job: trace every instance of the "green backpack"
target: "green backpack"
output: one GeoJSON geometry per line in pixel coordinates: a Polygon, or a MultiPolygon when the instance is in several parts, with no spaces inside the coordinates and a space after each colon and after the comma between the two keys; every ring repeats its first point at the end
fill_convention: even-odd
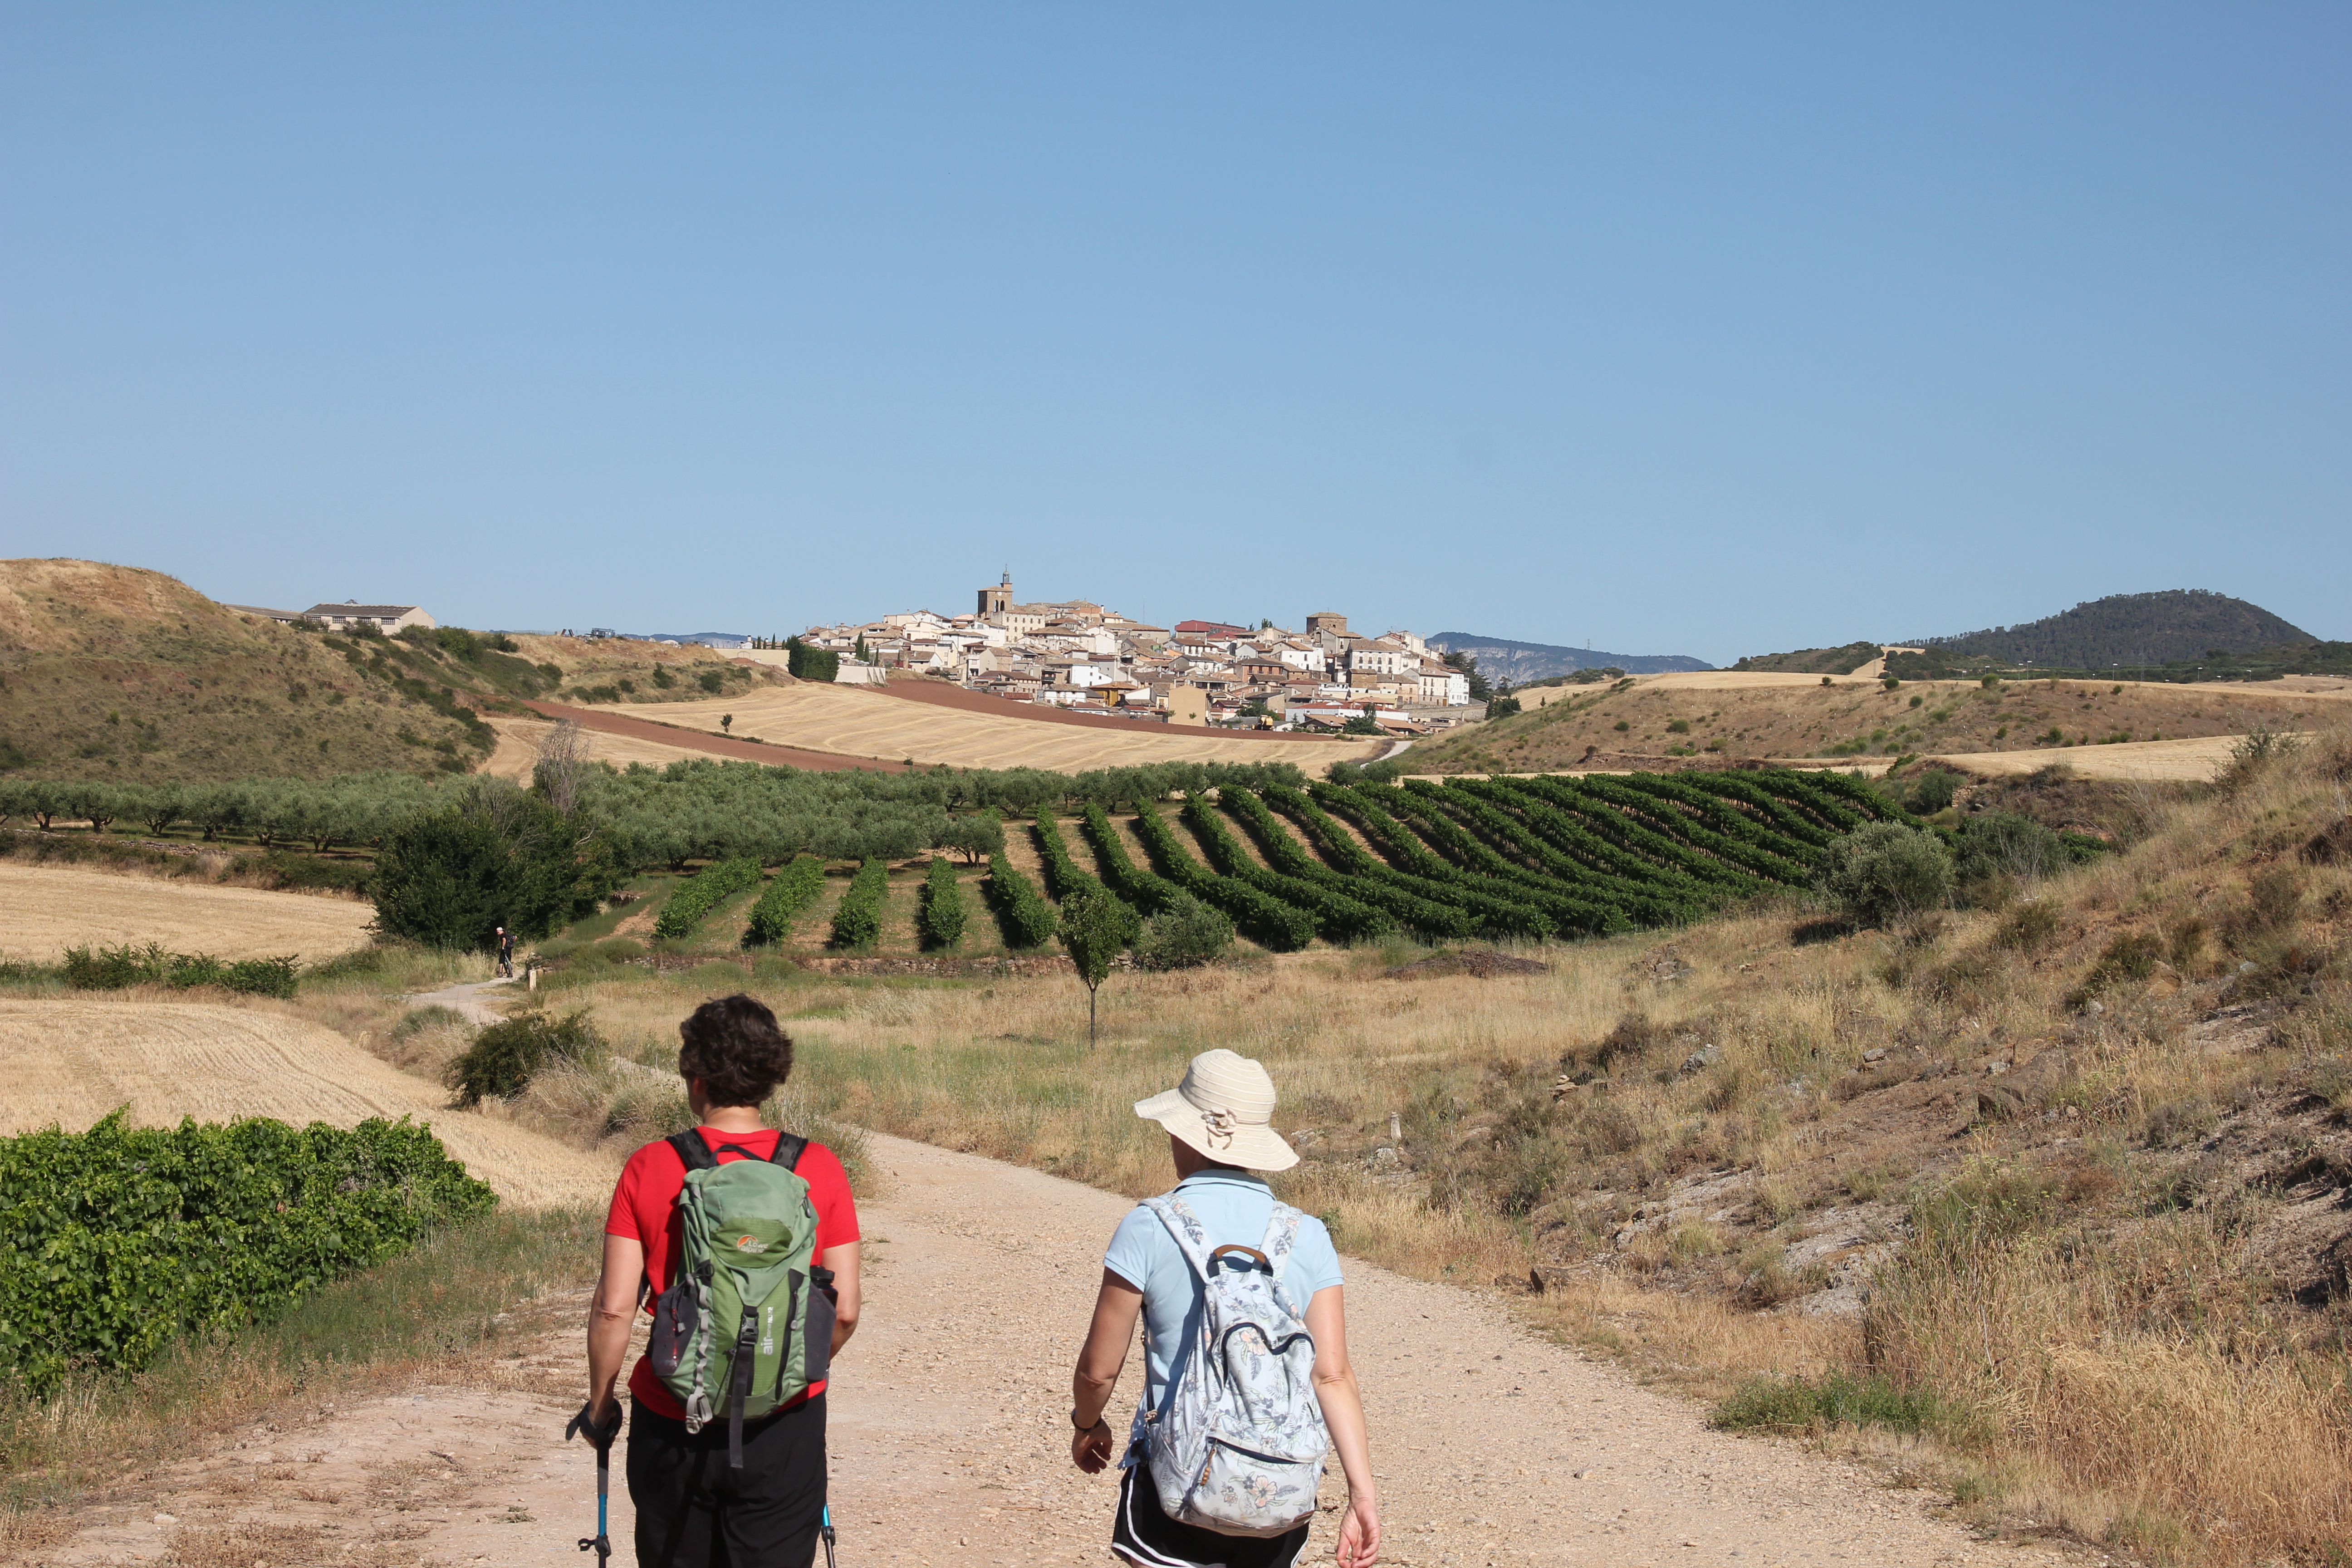
{"type": "Polygon", "coordinates": [[[768,1415],[826,1378],[835,1314],[832,1272],[814,1263],[816,1224],[808,1183],[793,1170],[807,1146],[805,1139],[780,1132],[772,1155],[764,1160],[739,1143],[719,1144],[748,1158],[721,1164],[698,1131],[668,1138],[688,1170],[677,1202],[684,1247],[677,1276],[657,1300],[647,1353],[656,1374],[684,1404],[688,1431],[694,1434],[723,1413],[730,1424],[730,1465],[742,1468],[742,1423],[768,1415]]]}

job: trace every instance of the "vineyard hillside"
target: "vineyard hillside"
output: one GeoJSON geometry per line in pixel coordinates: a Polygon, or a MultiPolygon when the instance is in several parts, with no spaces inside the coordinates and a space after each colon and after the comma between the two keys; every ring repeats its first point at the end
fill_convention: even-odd
{"type": "Polygon", "coordinates": [[[508,1202],[530,1206],[599,1203],[609,1194],[614,1171],[605,1160],[480,1113],[448,1110],[448,1092],[386,1064],[325,1027],[278,1013],[223,1005],[134,1000],[0,998],[0,1136],[53,1125],[79,1131],[120,1106],[132,1126],[171,1126],[185,1116],[210,1122],[262,1115],[299,1126],[317,1120],[345,1129],[375,1117],[427,1121],[450,1152],[508,1202]]]}
{"type": "Polygon", "coordinates": [[[1410,755],[1414,771],[1433,773],[1545,771],[1560,768],[1673,765],[1680,757],[1721,761],[2031,752],[2055,761],[2085,745],[2236,735],[2261,729],[2294,731],[2327,722],[2347,711],[2352,680],[2264,683],[2260,687],[2035,679],[1983,686],[1974,681],[1904,682],[1892,690],[1875,681],[1783,672],[1669,674],[1592,686],[1546,689],[1544,705],[1416,745],[1410,755]]]}

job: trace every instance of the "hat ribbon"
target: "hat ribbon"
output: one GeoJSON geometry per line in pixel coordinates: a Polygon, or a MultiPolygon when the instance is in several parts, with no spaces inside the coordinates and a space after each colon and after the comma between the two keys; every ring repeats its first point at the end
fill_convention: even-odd
{"type": "Polygon", "coordinates": [[[1234,1136],[1237,1116],[1229,1109],[1202,1110],[1202,1114],[1205,1126],[1207,1142],[1214,1148],[1222,1149],[1230,1146],[1234,1136]]]}

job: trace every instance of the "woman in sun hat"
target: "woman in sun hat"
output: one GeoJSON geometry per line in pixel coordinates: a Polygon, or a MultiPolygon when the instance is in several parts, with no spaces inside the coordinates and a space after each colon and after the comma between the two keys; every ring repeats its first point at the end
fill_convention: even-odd
{"type": "Polygon", "coordinates": [[[1116,1554],[1144,1568],[1293,1568],[1306,1550],[1310,1519],[1275,1534],[1236,1533],[1170,1518],[1148,1461],[1145,1436],[1168,1411],[1170,1380],[1183,1380],[1187,1324],[1207,1291],[1202,1268],[1261,1268],[1278,1296],[1265,1310],[1302,1319],[1312,1343],[1312,1391],[1349,1489],[1334,1552],[1340,1568],[1370,1568],[1377,1561],[1381,1530],[1361,1400],[1347,1352],[1341,1275],[1336,1252],[1322,1222],[1277,1204],[1263,1173],[1289,1169],[1298,1157],[1270,1124],[1277,1093],[1263,1065],[1221,1047],[1194,1057],[1178,1088],[1136,1103],[1137,1114],[1166,1129],[1178,1181],[1172,1190],[1126,1215],[1110,1242],[1089,1332],[1077,1362],[1073,1383],[1073,1460],[1087,1474],[1109,1465],[1117,1443],[1105,1415],[1139,1313],[1147,1330],[1147,1384],[1124,1459],[1112,1542],[1116,1554]]]}

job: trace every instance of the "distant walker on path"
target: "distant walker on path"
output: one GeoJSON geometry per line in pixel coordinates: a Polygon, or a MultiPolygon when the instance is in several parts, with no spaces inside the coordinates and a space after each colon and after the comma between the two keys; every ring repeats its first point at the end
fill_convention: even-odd
{"type": "Polygon", "coordinates": [[[1334,1550],[1339,1568],[1373,1568],[1381,1531],[1361,1399],[1347,1353],[1342,1282],[1337,1254],[1323,1223],[1276,1200],[1262,1173],[1292,1167],[1298,1157],[1270,1126],[1276,1087],[1260,1063],[1218,1048],[1194,1058],[1178,1089],[1137,1103],[1137,1114],[1167,1129],[1178,1181],[1172,1191],[1141,1204],[1118,1226],[1108,1248],[1093,1320],[1073,1376],[1072,1459],[1081,1471],[1095,1475],[1109,1465],[1117,1443],[1105,1415],[1139,1313],[1145,1319],[1147,1380],[1122,1458],[1111,1550],[1139,1568],[1295,1568],[1307,1546],[1326,1453],[1336,1448],[1349,1491],[1334,1550]]]}

